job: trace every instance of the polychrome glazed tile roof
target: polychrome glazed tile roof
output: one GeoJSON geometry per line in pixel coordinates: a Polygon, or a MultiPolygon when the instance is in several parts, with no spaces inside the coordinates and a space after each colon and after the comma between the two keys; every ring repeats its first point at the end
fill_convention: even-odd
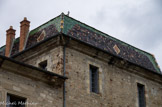
{"type": "MultiPolygon", "coordinates": [[[[54,36],[59,33],[63,33],[64,34],[72,37],[78,40],[86,43],[93,46],[105,51],[109,53],[124,59],[130,62],[148,69],[155,72],[161,73],[157,63],[154,56],[151,54],[134,47],[111,36],[100,31],[92,27],[85,24],[70,17],[66,15],[62,14],[55,18],[42,25],[35,29],[31,31],[30,31],[25,49],[26,49],[43,40],[51,36],[54,36]]],[[[14,43],[11,55],[18,53],[19,45],[19,38],[17,38],[14,43]]],[[[0,54],[3,55],[4,55],[5,46],[4,46],[0,48],[0,54]]]]}

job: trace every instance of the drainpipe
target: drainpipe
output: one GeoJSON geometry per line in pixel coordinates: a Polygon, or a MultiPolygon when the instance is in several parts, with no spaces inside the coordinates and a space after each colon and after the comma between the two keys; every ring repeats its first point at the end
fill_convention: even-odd
{"type": "MultiPolygon", "coordinates": [[[[71,39],[71,38],[64,44],[63,49],[63,76],[66,76],[66,57],[65,59],[66,51],[66,47],[71,39]]],[[[66,107],[66,82],[64,80],[63,89],[63,107],[66,107]]]]}
{"type": "MultiPolygon", "coordinates": [[[[64,45],[63,48],[63,76],[65,76],[66,69],[65,65],[66,66],[65,56],[66,52],[66,45],[64,45]]],[[[65,90],[66,87],[66,84],[64,80],[63,89],[63,107],[66,107],[66,94],[65,96],[66,92],[66,88],[65,90]]]]}

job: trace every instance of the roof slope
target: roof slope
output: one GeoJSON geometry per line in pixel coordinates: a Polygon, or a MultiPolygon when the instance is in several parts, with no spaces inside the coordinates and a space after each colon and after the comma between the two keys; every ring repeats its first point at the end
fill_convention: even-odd
{"type": "MultiPolygon", "coordinates": [[[[130,62],[148,69],[155,72],[160,73],[161,73],[160,68],[159,68],[154,56],[151,54],[139,49],[132,46],[115,38],[96,29],[83,23],[72,18],[66,15],[62,14],[42,25],[31,31],[30,31],[27,42],[26,47],[26,49],[43,40],[48,37],[57,35],[58,33],[62,33],[70,36],[81,41],[105,51],[119,57],[124,59],[130,62]]],[[[11,56],[17,53],[18,53],[18,49],[19,39],[20,38],[16,39],[14,44],[13,47],[11,56]]],[[[4,52],[5,46],[0,48],[0,54],[3,54],[4,56],[4,52]]]]}

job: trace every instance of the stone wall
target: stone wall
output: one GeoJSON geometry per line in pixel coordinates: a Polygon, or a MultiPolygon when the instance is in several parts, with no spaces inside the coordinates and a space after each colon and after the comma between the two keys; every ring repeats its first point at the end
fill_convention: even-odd
{"type": "MultiPolygon", "coordinates": [[[[137,83],[141,83],[141,84],[145,85],[145,89],[146,107],[162,107],[162,77],[151,72],[143,69],[135,65],[127,65],[127,68],[123,63],[123,66],[120,60],[116,58],[118,63],[108,64],[108,62],[112,56],[108,54],[86,45],[84,45],[76,41],[71,40],[66,49],[66,75],[68,78],[66,81],[66,107],[138,107],[138,98],[137,83]],[[99,94],[94,93],[90,92],[89,65],[93,65],[99,68],[99,94]]],[[[18,57],[17,59],[21,60],[26,63],[36,66],[42,61],[48,60],[47,70],[60,74],[64,73],[63,72],[63,47],[61,46],[54,47],[50,47],[50,49],[45,49],[46,45],[42,45],[45,47],[38,46],[40,47],[34,49],[34,52],[32,51],[27,52],[23,55],[18,57]]],[[[62,90],[52,90],[55,94],[55,92],[62,93],[62,90]]],[[[41,88],[39,93],[45,89],[41,88]]],[[[47,96],[45,94],[41,96],[47,96]]],[[[60,104],[59,107],[63,107],[60,104]]]]}
{"type": "MultiPolygon", "coordinates": [[[[48,50],[45,52],[41,52],[37,51],[39,52],[35,55],[30,56],[32,57],[28,56],[30,57],[24,61],[26,63],[34,66],[39,67],[39,63],[43,61],[47,60],[47,70],[58,74],[62,74],[63,70],[62,67],[63,69],[63,54],[62,47],[60,46],[55,48],[54,48],[50,50],[48,50]]],[[[41,50],[42,49],[43,51],[43,48],[39,49],[41,50]]],[[[29,53],[28,53],[29,55],[31,54],[29,53]]]]}
{"type": "MultiPolygon", "coordinates": [[[[161,83],[158,83],[148,78],[148,79],[138,75],[128,70],[125,70],[117,67],[113,65],[109,65],[105,60],[99,59],[102,58],[106,60],[108,56],[104,58],[104,54],[101,53],[101,51],[97,57],[92,55],[96,52],[94,49],[82,46],[82,45],[72,44],[74,45],[70,47],[72,48],[67,48],[66,53],[66,75],[69,79],[66,82],[66,95],[67,107],[138,107],[138,98],[137,83],[141,83],[141,84],[145,85],[145,89],[146,105],[148,107],[162,107],[162,87],[161,83]],[[90,92],[90,86],[89,69],[89,65],[93,65],[99,68],[99,94],[94,93],[90,92]],[[89,55],[86,53],[92,53],[91,55],[89,54],[89,55]],[[102,56],[99,55],[101,54],[102,56]]],[[[135,71],[138,72],[143,72],[141,71],[135,71]]]]}
{"type": "MultiPolygon", "coordinates": [[[[26,98],[27,98],[28,105],[25,107],[62,107],[62,90],[64,90],[60,87],[53,87],[53,86],[43,82],[28,78],[14,73],[12,71],[8,72],[8,70],[4,69],[0,69],[0,107],[6,107],[5,103],[7,98],[7,93],[12,94],[26,98]]],[[[39,74],[38,75],[39,77],[39,74]]]]}

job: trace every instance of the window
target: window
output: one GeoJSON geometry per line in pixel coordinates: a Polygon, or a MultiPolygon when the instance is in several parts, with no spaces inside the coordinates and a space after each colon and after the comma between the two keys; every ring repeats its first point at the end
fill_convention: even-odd
{"type": "Polygon", "coordinates": [[[145,107],[145,86],[143,85],[138,83],[137,85],[138,89],[138,95],[139,107],[145,107]]]}
{"type": "Polygon", "coordinates": [[[39,67],[45,70],[47,70],[47,60],[44,61],[39,63],[39,67]]]}
{"type": "Polygon", "coordinates": [[[99,93],[99,76],[98,67],[97,67],[90,65],[90,91],[95,93],[99,93]]]}
{"type": "Polygon", "coordinates": [[[6,107],[25,107],[26,98],[20,97],[15,95],[9,94],[7,94],[7,100],[6,107]]]}

